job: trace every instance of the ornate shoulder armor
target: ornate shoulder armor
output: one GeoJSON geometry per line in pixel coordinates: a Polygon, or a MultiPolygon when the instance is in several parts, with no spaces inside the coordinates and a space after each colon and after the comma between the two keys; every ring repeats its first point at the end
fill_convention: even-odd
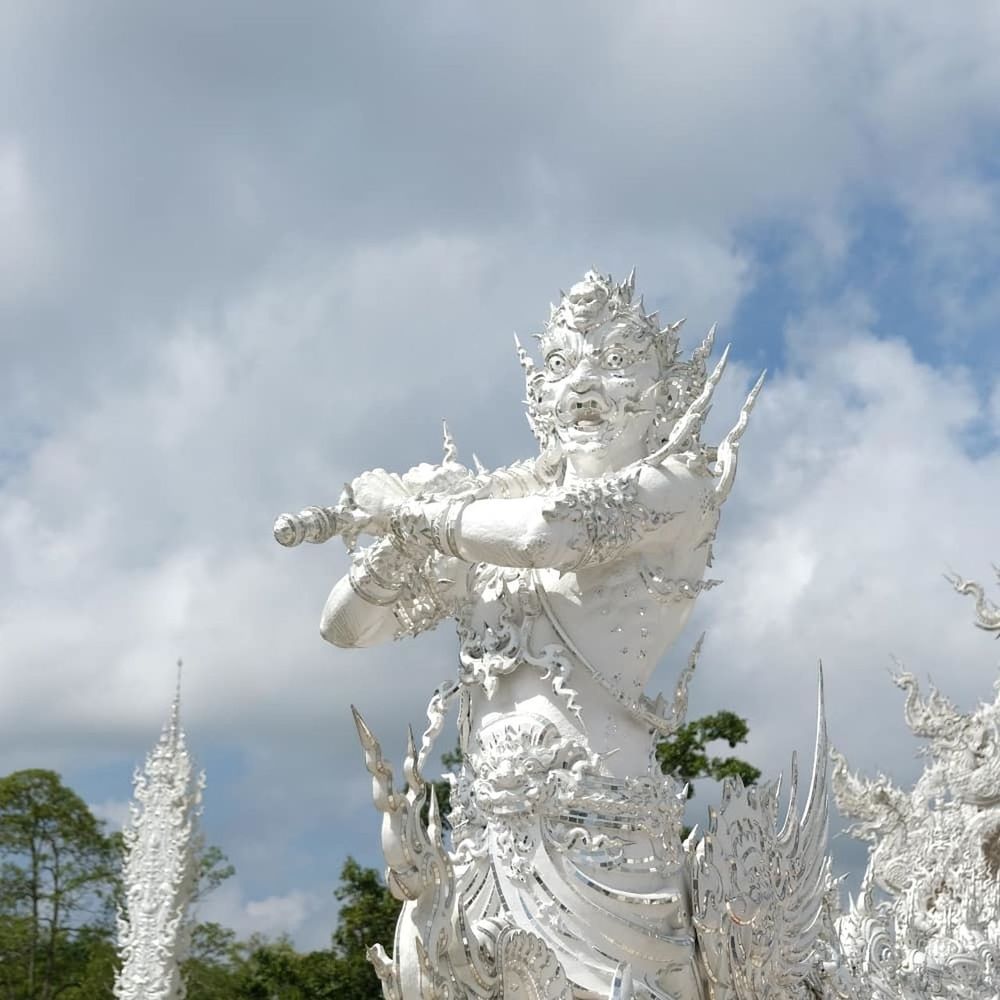
{"type": "Polygon", "coordinates": [[[575,530],[569,547],[581,554],[571,569],[611,561],[642,536],[655,530],[675,517],[676,513],[652,510],[640,501],[638,485],[640,469],[629,469],[623,473],[574,484],[559,490],[553,496],[551,504],[542,511],[546,521],[569,523],[575,530]]]}

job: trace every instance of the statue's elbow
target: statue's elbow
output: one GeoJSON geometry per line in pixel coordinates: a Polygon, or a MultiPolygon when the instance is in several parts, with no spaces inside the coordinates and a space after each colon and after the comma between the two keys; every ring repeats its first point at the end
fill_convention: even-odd
{"type": "Polygon", "coordinates": [[[320,635],[326,641],[339,648],[357,648],[362,645],[360,637],[348,625],[341,616],[324,614],[321,619],[320,626],[320,635]]]}

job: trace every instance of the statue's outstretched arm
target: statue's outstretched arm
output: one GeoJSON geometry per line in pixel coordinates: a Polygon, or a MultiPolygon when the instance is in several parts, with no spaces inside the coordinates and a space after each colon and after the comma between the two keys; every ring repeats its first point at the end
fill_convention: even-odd
{"type": "Polygon", "coordinates": [[[439,551],[467,562],[483,562],[504,566],[570,570],[613,560],[654,531],[666,545],[681,531],[680,522],[673,523],[680,515],[714,516],[711,480],[689,470],[676,460],[660,466],[641,465],[597,479],[580,481],[545,493],[520,498],[449,501],[412,505],[390,521],[390,530],[398,536],[421,535],[439,551]]]}

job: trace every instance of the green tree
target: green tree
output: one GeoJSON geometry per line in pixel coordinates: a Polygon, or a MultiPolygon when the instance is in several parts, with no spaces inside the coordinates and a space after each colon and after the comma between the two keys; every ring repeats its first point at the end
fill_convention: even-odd
{"type": "Polygon", "coordinates": [[[197,881],[191,899],[192,907],[200,902],[221,884],[235,874],[235,868],[221,848],[214,845],[209,845],[202,848],[198,861],[197,881]]]}
{"type": "Polygon", "coordinates": [[[284,938],[271,942],[255,937],[247,945],[248,954],[240,969],[236,980],[237,988],[236,996],[242,1000],[312,1000],[303,992],[301,980],[302,957],[297,953],[289,940],[284,938]]]}
{"type": "Polygon", "coordinates": [[[193,930],[189,956],[183,966],[182,972],[189,1000],[238,1000],[241,996],[238,985],[246,960],[247,946],[237,941],[235,932],[217,923],[205,922],[196,924],[193,930]]]}
{"type": "Polygon", "coordinates": [[[378,942],[391,949],[400,904],[389,892],[377,871],[371,868],[362,867],[355,859],[348,857],[341,871],[341,886],[334,892],[341,904],[337,926],[333,934],[333,953],[338,961],[337,970],[342,992],[337,995],[349,1000],[365,1000],[382,996],[381,986],[373,968],[366,958],[367,949],[378,942]]]}
{"type": "Polygon", "coordinates": [[[14,772],[0,780],[0,987],[4,1000],[49,1000],[74,988],[95,972],[89,964],[98,942],[107,943],[111,934],[115,880],[115,854],[112,842],[84,802],[50,770],[33,769],[14,772]]]}
{"type": "Polygon", "coordinates": [[[688,797],[693,795],[693,781],[698,778],[709,777],[719,781],[727,777],[740,777],[745,784],[754,784],[760,775],[760,770],[735,756],[713,756],[708,753],[708,744],[723,739],[732,749],[746,742],[749,730],[746,720],[727,709],[684,724],[671,736],[657,745],[656,756],[662,772],[688,783],[688,797]]]}

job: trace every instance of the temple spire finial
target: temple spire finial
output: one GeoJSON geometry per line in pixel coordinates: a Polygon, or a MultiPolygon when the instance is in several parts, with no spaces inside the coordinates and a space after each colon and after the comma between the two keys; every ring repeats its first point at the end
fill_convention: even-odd
{"type": "Polygon", "coordinates": [[[201,844],[198,822],[205,779],[204,773],[197,774],[186,747],[179,716],[182,661],[178,659],[175,690],[169,714],[160,737],[134,776],[130,818],[123,831],[125,850],[122,871],[124,902],[118,916],[118,948],[122,963],[113,987],[116,1000],[147,1000],[152,997],[181,1000],[185,993],[180,969],[189,950],[192,927],[188,909],[197,883],[198,855],[201,844]]]}

